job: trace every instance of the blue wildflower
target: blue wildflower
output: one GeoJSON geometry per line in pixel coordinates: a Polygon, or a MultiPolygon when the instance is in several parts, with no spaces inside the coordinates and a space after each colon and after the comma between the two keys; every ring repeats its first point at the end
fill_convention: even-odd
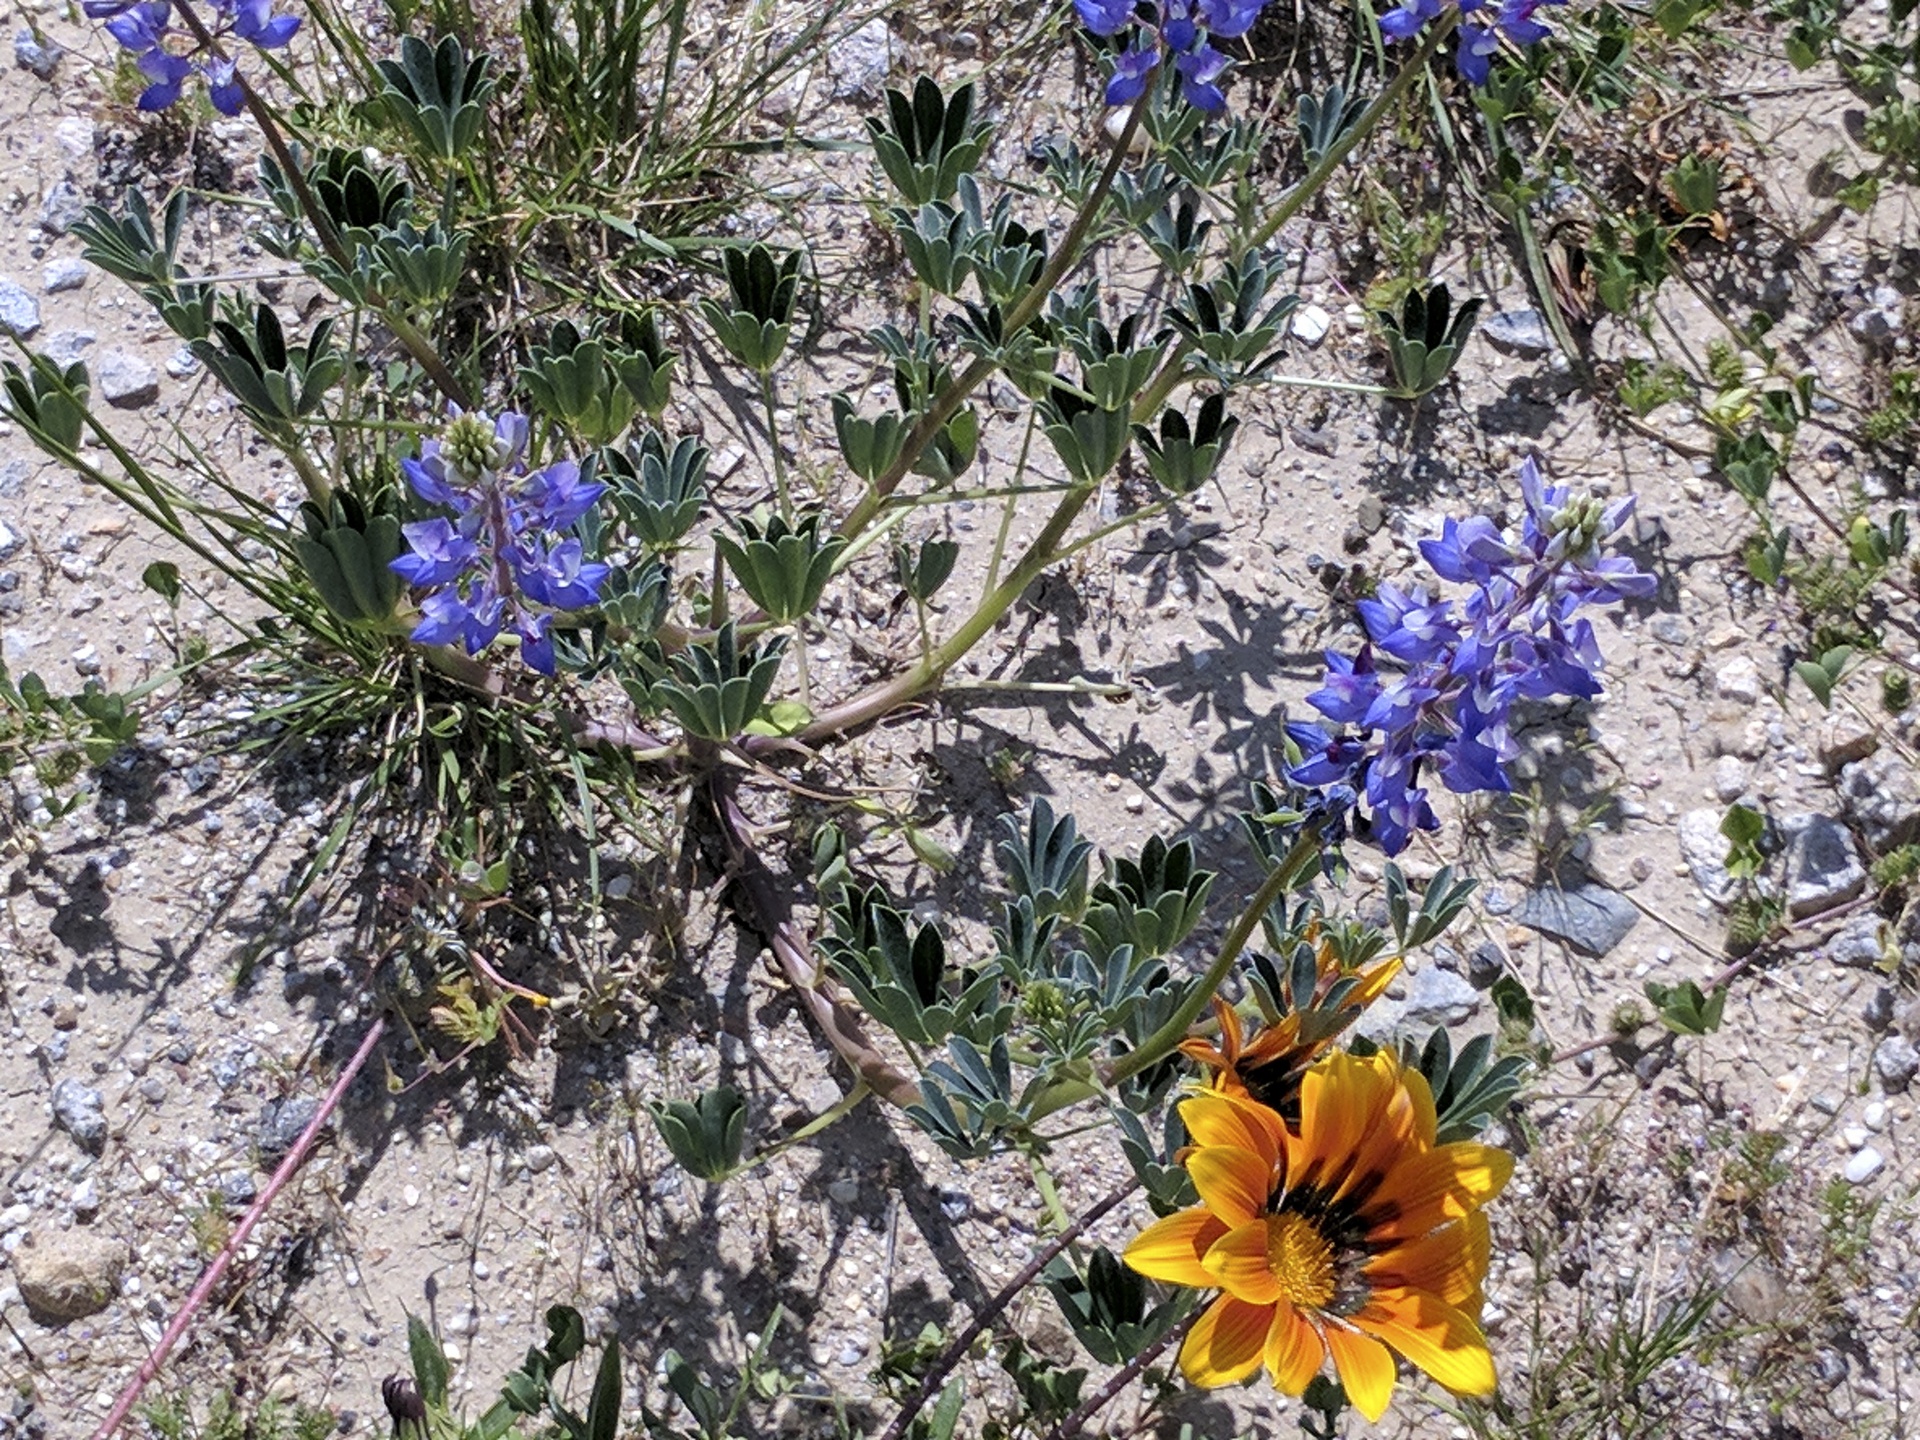
{"type": "Polygon", "coordinates": [[[1118,53],[1105,92],[1106,103],[1116,106],[1130,104],[1144,95],[1150,75],[1163,63],[1171,63],[1179,78],[1182,98],[1197,109],[1216,112],[1225,106],[1225,94],[1218,82],[1228,67],[1230,59],[1210,42],[1241,37],[1249,31],[1268,0],[1109,0],[1074,0],[1074,9],[1084,27],[1106,38],[1134,29],[1132,42],[1118,53]]]}
{"type": "Polygon", "coordinates": [[[1605,548],[1629,523],[1633,498],[1609,504],[1546,485],[1535,462],[1527,460],[1520,472],[1524,511],[1517,535],[1507,535],[1485,517],[1445,522],[1440,537],[1422,542],[1422,555],[1439,578],[1471,588],[1459,603],[1386,584],[1358,607],[1368,637],[1354,656],[1328,653],[1326,678],[1306,702],[1337,726],[1355,728],[1354,736],[1315,725],[1289,725],[1289,737],[1302,756],[1286,773],[1294,784],[1336,788],[1365,802],[1374,839],[1390,854],[1400,851],[1416,830],[1438,828],[1422,779],[1431,774],[1454,793],[1503,792],[1511,788],[1503,766],[1517,754],[1507,723],[1516,700],[1597,696],[1602,659],[1591,623],[1578,611],[1654,592],[1656,580],[1605,548]],[[1385,674],[1376,667],[1376,650],[1401,667],[1385,674]]]}
{"type": "Polygon", "coordinates": [[[197,73],[206,81],[210,101],[223,115],[237,115],[245,105],[246,91],[233,58],[218,51],[218,41],[229,35],[262,51],[287,45],[302,24],[296,16],[273,14],[271,0],[213,0],[215,22],[207,31],[216,45],[205,48],[194,34],[172,29],[174,0],[83,0],[83,12],[90,18],[105,21],[104,29],[124,48],[135,53],[135,66],[148,83],[136,102],[141,111],[159,111],[178,102],[187,81],[197,73]]]}
{"type": "Polygon", "coordinates": [[[1533,16],[1543,4],[1565,4],[1567,0],[1402,0],[1401,4],[1379,16],[1380,31],[1391,39],[1402,40],[1414,38],[1451,3],[1462,17],[1454,60],[1458,71],[1473,86],[1485,85],[1490,74],[1491,60],[1503,40],[1519,47],[1531,46],[1553,33],[1533,16]]]}
{"type": "Polygon", "coordinates": [[[453,511],[403,526],[410,552],[391,561],[391,568],[415,588],[426,590],[411,638],[425,644],[459,645],[476,655],[506,632],[517,637],[522,660],[540,673],[554,674],[556,662],[550,630],[554,612],[579,610],[595,604],[611,570],[607,564],[587,558],[581,540],[563,532],[592,509],[607,487],[582,481],[577,464],[562,460],[528,475],[523,466],[528,426],[524,417],[510,413],[494,420],[478,413],[457,414],[442,438],[424,443],[420,457],[401,462],[408,483],[420,500],[453,511]]]}

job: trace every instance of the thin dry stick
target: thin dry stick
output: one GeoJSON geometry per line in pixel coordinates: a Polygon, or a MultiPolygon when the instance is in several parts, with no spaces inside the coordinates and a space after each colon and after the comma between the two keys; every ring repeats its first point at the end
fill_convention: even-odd
{"type": "Polygon", "coordinates": [[[904,1406],[882,1434],[879,1440],[900,1440],[910,1423],[937,1394],[947,1375],[962,1361],[975,1340],[1040,1273],[1050,1262],[1138,1187],[1137,1178],[1107,1195],[1039,1252],[974,1316],[969,1324],[943,1351],[925,1377],[913,1398],[904,1406]]]}
{"type": "Polygon", "coordinates": [[[385,1019],[377,1016],[359,1047],[321,1103],[314,1116],[194,1288],[90,1440],[108,1440],[121,1425],[148,1383],[156,1377],[170,1352],[189,1329],[193,1319],[278,1194],[300,1168],[321,1131],[374,1050],[386,1027],[385,1019]]]}
{"type": "Polygon", "coordinates": [[[1069,1440],[1081,1434],[1086,1422],[1107,1406],[1129,1384],[1155,1360],[1191,1329],[1200,1316],[1196,1315],[1178,1325],[1135,1357],[1113,1375],[1078,1409],[1049,1434],[1048,1440],[1069,1440]]]}

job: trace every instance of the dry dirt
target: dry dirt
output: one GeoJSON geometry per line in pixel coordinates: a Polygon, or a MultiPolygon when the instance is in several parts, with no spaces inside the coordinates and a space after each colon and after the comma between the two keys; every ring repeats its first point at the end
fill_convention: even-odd
{"type": "MultiPolygon", "coordinates": [[[[1413,411],[1358,395],[1280,388],[1254,401],[1222,486],[1170,518],[1113,537],[1040,584],[962,678],[1123,681],[1120,700],[966,688],[855,743],[843,774],[908,796],[958,864],[948,877],[894,865],[895,892],[950,914],[983,914],[997,814],[1046,794],[1110,852],[1134,851],[1149,834],[1193,836],[1223,879],[1187,959],[1205,955],[1252,882],[1235,823],[1250,780],[1270,774],[1281,714],[1316,682],[1322,646],[1350,643],[1352,620],[1316,579],[1321,557],[1353,557],[1393,577],[1445,514],[1516,514],[1518,460],[1536,453],[1557,481],[1640,498],[1634,554],[1662,578],[1657,600],[1600,618],[1608,694],[1589,710],[1537,718],[1517,804],[1458,806],[1404,858],[1416,878],[1451,860],[1484,882],[1450,949],[1460,1033],[1487,1028],[1492,1006],[1463,981],[1474,953],[1523,979],[1557,1048],[1600,1035],[1645,980],[1703,979],[1720,967],[1722,919],[1682,859],[1681,819],[1745,795],[1777,817],[1823,813],[1857,828],[1822,753],[1860,728],[1883,790],[1913,764],[1912,725],[1841,706],[1841,735],[1801,688],[1785,686],[1777,603],[1742,578],[1740,504],[1676,450],[1614,430],[1554,357],[1514,357],[1475,337],[1456,386],[1413,411]],[[1631,903],[1632,930],[1596,958],[1519,923],[1522,896],[1582,868],[1631,903]]],[[[721,1374],[782,1305],[775,1359],[802,1389],[779,1409],[783,1433],[832,1433],[833,1411],[805,1391],[847,1396],[856,1432],[890,1413],[870,1378],[882,1344],[995,1292],[1046,1232],[1032,1182],[1012,1158],[961,1168],[878,1103],[717,1191],[677,1173],[638,1106],[727,1078],[751,1095],[756,1149],[837,1100],[848,1082],[749,939],[713,911],[713,873],[688,863],[684,923],[666,950],[650,949],[637,885],[589,948],[643,977],[603,1040],[563,1026],[522,1059],[466,1063],[393,1094],[379,1059],[348,1096],[331,1139],[244,1253],[241,1273],[156,1388],[243,1387],[340,1409],[343,1434],[385,1433],[378,1383],[404,1364],[406,1315],[426,1316],[447,1340],[459,1394],[477,1412],[559,1302],[575,1303],[643,1368],[670,1344],[721,1374]]],[[[0,1249],[36,1249],[87,1232],[131,1247],[118,1299],[93,1317],[45,1326],[5,1287],[0,1371],[30,1399],[0,1429],[86,1434],[205,1263],[211,1195],[233,1216],[263,1179],[263,1106],[318,1097],[367,1024],[358,941],[387,871],[289,913],[280,898],[328,829],[347,769],[335,756],[272,765],[210,747],[203,734],[257,696],[162,689],[134,750],[98,772],[75,813],[42,825],[23,773],[0,938],[8,1026],[0,1054],[0,1249]],[[110,1134],[94,1156],[51,1121],[53,1085],[70,1076],[101,1092],[110,1134]]],[[[1702,1279],[1728,1285],[1716,1323],[1764,1330],[1747,1349],[1667,1367],[1677,1435],[1908,1435],[1920,1397],[1914,1100],[1876,1078],[1867,1006],[1883,979],[1827,942],[1848,916],[1796,933],[1782,956],[1736,981],[1723,1029],[1640,1076],[1604,1048],[1534,1077],[1510,1134],[1524,1158],[1495,1218],[1490,1324],[1509,1390],[1614,1312],[1656,1314],[1702,1279]],[[1878,1202],[1862,1286],[1821,1287],[1820,1193],[1868,1148],[1882,1158],[1858,1193],[1878,1202]],[[1742,1208],[1741,1136],[1777,1130],[1789,1179],[1742,1208]]],[[[45,12],[48,32],[73,49],[50,84],[16,68],[0,75],[0,269],[38,303],[37,344],[87,331],[89,361],[119,350],[155,369],[158,397],[109,416],[136,450],[181,428],[293,498],[292,478],[256,449],[201,374],[169,373],[174,344],[110,276],[47,294],[43,271],[79,248],[39,223],[64,182],[93,197],[133,128],[102,100],[107,45],[45,12]]],[[[5,662],[68,690],[89,674],[124,689],[171,665],[166,609],[138,578],[155,552],[126,514],[0,425],[5,662]]],[[[1801,183],[1810,160],[1846,140],[1838,88],[1774,65],[1756,64],[1751,151],[1770,210],[1742,239],[1745,270],[1789,275],[1785,345],[1851,403],[1862,357],[1845,321],[1886,276],[1875,259],[1917,239],[1899,196],[1781,263],[1781,237],[1820,209],[1801,183]]],[[[783,379],[802,470],[835,482],[825,396],[869,384],[867,244],[865,159],[821,153],[794,182],[815,187],[799,216],[830,285],[809,363],[783,379]]],[[[1282,367],[1306,378],[1374,381],[1379,370],[1343,276],[1338,228],[1301,222],[1282,237],[1330,332],[1282,367]]],[[[811,650],[815,693],[841,695],[913,636],[874,564],[837,593],[811,650]]],[[[769,490],[752,412],[696,381],[678,402],[715,447],[722,508],[742,511],[769,490]]],[[[1200,1436],[1294,1434],[1291,1406],[1259,1388],[1176,1405],[1200,1436]]],[[[1069,1209],[1089,1205],[1123,1175],[1109,1149],[1065,1146],[1054,1172],[1069,1209]]],[[[950,517],[969,554],[950,594],[968,595],[999,512],[962,504],[950,517]]],[[[1845,441],[1804,471],[1834,505],[1868,477],[1845,441]]],[[[1512,266],[1450,277],[1503,312],[1531,305],[1512,266]]],[[[1013,1316],[1045,1354],[1071,1349],[1050,1301],[1034,1295],[1013,1316]]],[[[1008,114],[995,163],[1018,167],[1028,144],[1067,120],[1008,114]]],[[[1466,1434],[1425,1398],[1405,1397],[1387,1433],[1466,1434]]],[[[1662,301],[1674,333],[1698,345],[1711,322],[1681,285],[1662,301]]],[[[979,478],[1010,474],[1020,428],[994,424],[979,478]]],[[[185,601],[179,622],[220,638],[218,587],[185,601]]],[[[966,65],[927,45],[899,55],[894,75],[966,65]]],[[[1357,846],[1353,905],[1376,897],[1379,857],[1357,846]]],[[[245,127],[216,126],[205,150],[246,164],[245,127]]],[[[819,130],[855,134],[858,100],[825,105],[819,130]]],[[[1098,1230],[1115,1246],[1146,1216],[1136,1203],[1098,1230]]],[[[1415,998],[1439,985],[1430,953],[1403,986],[1415,998]]],[[[1602,330],[1601,353],[1645,351],[1639,335],[1602,330]]],[[[1660,412],[1653,425],[1698,442],[1682,416],[1660,412]]],[[[1811,533],[1812,517],[1788,496],[1782,518],[1811,533]]],[[[610,846],[603,880],[637,869],[610,846]]]]}

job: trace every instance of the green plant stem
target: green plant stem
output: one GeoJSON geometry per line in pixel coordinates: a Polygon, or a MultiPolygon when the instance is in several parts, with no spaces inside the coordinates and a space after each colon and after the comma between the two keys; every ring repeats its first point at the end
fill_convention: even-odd
{"type": "Polygon", "coordinates": [[[791,526],[793,520],[793,513],[776,419],[776,395],[771,371],[762,371],[760,376],[762,397],[778,504],[782,518],[791,526]]]}
{"type": "Polygon", "coordinates": [[[1012,483],[1004,503],[987,571],[986,585],[990,589],[997,584],[1014,515],[1017,509],[1017,498],[1022,492],[1019,482],[1026,469],[1029,457],[1033,435],[1038,427],[1038,411],[1029,407],[1021,446],[1012,483]]]}
{"type": "MultiPolygon", "coordinates": [[[[245,104],[328,255],[346,276],[355,273],[353,260],[324,210],[320,207],[307,184],[304,172],[290,151],[271,110],[243,74],[235,73],[245,104]]],[[[366,297],[382,314],[383,319],[446,398],[463,409],[471,408],[471,399],[425,335],[371,287],[366,297]]],[[[174,8],[198,43],[216,58],[227,58],[192,7],[184,4],[174,8]]]]}
{"type": "Polygon", "coordinates": [[[1316,831],[1304,831],[1285,858],[1275,864],[1227,936],[1215,960],[1173,1015],[1138,1047],[1117,1059],[1106,1071],[1102,1079],[1111,1087],[1159,1062],[1179,1045],[1228,974],[1274,902],[1296,881],[1301,866],[1320,843],[1316,831]]]}
{"type": "MultiPolygon", "coordinates": [[[[1417,52],[1378,96],[1365,108],[1352,126],[1323,154],[1245,242],[1235,247],[1235,260],[1266,245],[1319,192],[1352,151],[1410,91],[1457,23],[1457,12],[1449,9],[1433,23],[1417,52]]],[[[1145,422],[1184,377],[1184,361],[1194,346],[1183,338],[1135,405],[1134,417],[1145,422]]]]}
{"type": "Polygon", "coordinates": [[[1027,1155],[1030,1171],[1050,1223],[1063,1232],[1071,1228],[1073,1221],[1061,1201],[1055,1182],[1042,1157],[1037,1151],[1030,1150],[1027,1155]]]}
{"type": "MultiPolygon", "coordinates": [[[[1038,314],[1047,297],[1074,264],[1137,134],[1146,109],[1144,102],[1134,106],[1100,176],[1086,198],[1059,247],[1054,250],[1042,272],[1007,315],[1002,330],[1004,342],[1010,342],[1038,314]]],[[[865,529],[925,450],[967,399],[999,366],[983,356],[952,381],[910,431],[895,462],[873,484],[839,529],[842,535],[851,539],[865,529]]]]}
{"type": "Polygon", "coordinates": [[[995,587],[949,638],[926,654],[911,669],[822,714],[796,737],[804,744],[812,744],[867,723],[914,698],[933,685],[989,631],[1041,573],[1057,560],[1061,540],[1095,492],[1095,486],[1081,485],[1066,494],[1041,532],[1003,582],[995,587]]]}
{"type": "Polygon", "coordinates": [[[729,1180],[737,1178],[774,1158],[788,1149],[822,1132],[852,1112],[872,1092],[863,1077],[856,1076],[852,1089],[836,1103],[791,1134],[734,1167],[723,1179],[729,1180]]]}

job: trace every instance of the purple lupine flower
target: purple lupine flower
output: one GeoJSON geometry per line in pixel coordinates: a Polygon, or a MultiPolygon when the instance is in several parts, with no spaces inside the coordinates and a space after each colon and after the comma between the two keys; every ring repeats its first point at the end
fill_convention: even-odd
{"type": "Polygon", "coordinates": [[[1121,35],[1132,26],[1133,40],[1115,55],[1113,72],[1105,89],[1106,104],[1117,106],[1131,104],[1144,94],[1151,74],[1163,63],[1170,63],[1178,75],[1182,97],[1193,107],[1212,112],[1224,108],[1225,96],[1219,82],[1230,61],[1211,41],[1243,37],[1251,28],[1268,0],[1123,0],[1074,0],[1075,12],[1085,28],[1102,37],[1121,35]]]}
{"type": "MultiPolygon", "coordinates": [[[[246,90],[232,57],[201,46],[192,35],[172,29],[173,0],[82,0],[87,17],[104,21],[107,32],[125,49],[135,52],[135,66],[148,83],[136,103],[144,111],[163,110],[178,101],[188,80],[197,73],[206,81],[210,101],[223,115],[237,115],[246,103],[246,90]]],[[[215,43],[230,36],[263,51],[286,46],[302,24],[296,16],[273,14],[271,0],[211,0],[216,19],[208,31],[215,43]]],[[[193,0],[177,0],[184,6],[193,0]]]]}
{"type": "Polygon", "coordinates": [[[1373,836],[1388,854],[1397,853],[1416,830],[1438,828],[1422,780],[1429,773],[1454,793],[1503,792],[1511,788],[1503,766],[1517,754],[1507,722],[1517,700],[1596,697],[1601,656],[1593,627],[1579,610],[1653,593],[1658,583],[1625,557],[1603,553],[1632,517],[1632,497],[1610,504],[1547,485],[1531,458],[1520,471],[1524,511],[1517,534],[1504,533],[1485,517],[1445,522],[1440,537],[1422,542],[1422,554],[1439,578],[1471,587],[1458,603],[1387,584],[1358,606],[1368,637],[1354,656],[1328,653],[1325,679],[1306,701],[1338,727],[1354,726],[1355,736],[1314,725],[1290,725],[1289,736],[1302,758],[1286,772],[1295,785],[1344,787],[1364,799],[1373,836]],[[1398,671],[1382,673],[1375,665],[1376,650],[1398,662],[1398,671]]]}
{"type": "Polygon", "coordinates": [[[1450,2],[1462,17],[1454,61],[1461,76],[1474,86],[1484,85],[1490,74],[1491,60],[1503,40],[1520,47],[1530,46],[1551,35],[1550,28],[1533,18],[1543,4],[1565,4],[1567,0],[1406,0],[1378,17],[1382,33],[1393,40],[1410,40],[1441,15],[1450,2]]]}
{"type": "Polygon", "coordinates": [[[586,557],[582,542],[564,531],[591,510],[607,487],[582,481],[578,465],[562,460],[531,474],[524,473],[527,420],[511,413],[496,420],[476,412],[456,415],[442,438],[424,443],[420,457],[401,462],[404,475],[419,499],[452,512],[403,526],[411,552],[392,561],[391,568],[412,586],[426,591],[411,638],[426,644],[457,644],[476,655],[506,631],[518,638],[522,661],[541,673],[552,675],[557,665],[551,633],[552,612],[578,610],[596,603],[611,567],[586,557]]]}

